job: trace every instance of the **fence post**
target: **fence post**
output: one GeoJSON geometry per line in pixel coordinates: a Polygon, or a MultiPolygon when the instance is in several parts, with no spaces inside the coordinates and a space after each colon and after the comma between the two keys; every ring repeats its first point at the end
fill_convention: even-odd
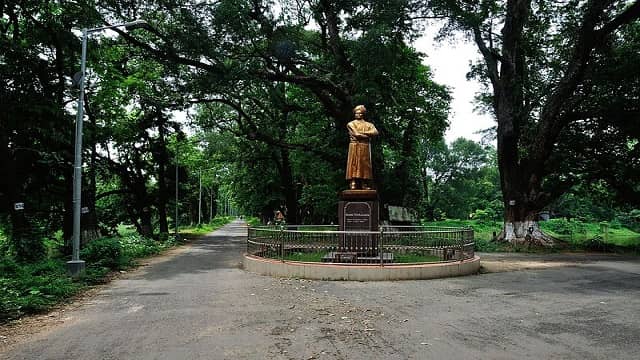
{"type": "Polygon", "coordinates": [[[464,259],[464,242],[465,244],[464,238],[464,234],[465,234],[464,230],[460,230],[456,233],[458,233],[459,250],[458,259],[459,261],[463,261],[464,259]]]}
{"type": "Polygon", "coordinates": [[[380,257],[380,264],[383,268],[384,264],[384,254],[383,239],[384,229],[382,225],[379,228],[379,232],[380,232],[378,244],[380,257]]]}
{"type": "Polygon", "coordinates": [[[281,262],[284,262],[284,226],[280,225],[280,250],[281,262]]]}

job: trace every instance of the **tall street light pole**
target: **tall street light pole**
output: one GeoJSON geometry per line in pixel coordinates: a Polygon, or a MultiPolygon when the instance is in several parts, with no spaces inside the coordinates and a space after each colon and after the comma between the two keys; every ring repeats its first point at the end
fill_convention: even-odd
{"type": "Polygon", "coordinates": [[[86,55],[87,51],[87,38],[90,33],[121,27],[128,28],[148,26],[146,22],[142,20],[138,20],[131,22],[89,29],[85,28],[82,31],[82,43],[81,68],[79,76],[74,77],[79,84],[80,91],[77,106],[77,113],[75,135],[75,151],[74,164],[73,187],[73,215],[72,260],[67,263],[67,269],[70,274],[75,277],[81,274],[84,270],[85,266],[85,262],[79,259],[80,237],[81,226],[80,222],[81,218],[82,164],[83,110],[83,104],[85,88],[86,55]]]}
{"type": "Polygon", "coordinates": [[[176,137],[175,171],[175,217],[174,221],[175,231],[175,240],[178,241],[179,239],[179,142],[176,137]]]}
{"type": "Polygon", "coordinates": [[[199,193],[198,212],[198,225],[201,225],[202,202],[202,169],[200,169],[199,172],[199,193]]]}

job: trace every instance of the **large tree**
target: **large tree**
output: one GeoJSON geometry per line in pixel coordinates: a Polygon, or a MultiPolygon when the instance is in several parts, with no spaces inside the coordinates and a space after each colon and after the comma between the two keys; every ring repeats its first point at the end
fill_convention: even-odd
{"type": "MultiPolygon", "coordinates": [[[[537,222],[537,213],[576,181],[571,166],[575,152],[563,152],[563,144],[589,135],[604,123],[602,107],[596,106],[614,95],[625,110],[626,119],[637,122],[637,92],[617,92],[626,85],[611,78],[597,78],[595,69],[615,59],[614,52],[625,44],[620,40],[623,32],[640,17],[640,1],[591,0],[558,2],[525,0],[463,2],[447,0],[424,1],[426,16],[448,19],[444,32],[460,30],[468,34],[476,44],[483,59],[471,72],[485,80],[490,90],[488,102],[497,120],[497,139],[498,161],[505,213],[503,239],[513,242],[527,241],[547,244],[553,241],[540,231],[537,222]],[[582,128],[583,132],[573,132],[574,127],[582,128]]],[[[607,122],[618,116],[609,112],[607,122]]],[[[628,78],[624,81],[637,81],[637,72],[634,79],[628,78]]],[[[638,53],[629,54],[637,59],[638,53]]]]}
{"type": "MultiPolygon", "coordinates": [[[[421,56],[408,43],[419,33],[409,17],[415,9],[412,1],[331,1],[319,0],[300,2],[294,8],[289,1],[242,0],[205,3],[192,7],[177,6],[173,1],[131,2],[148,10],[144,16],[154,24],[156,38],[151,40],[122,33],[123,37],[162,61],[190,67],[185,95],[192,103],[206,103],[205,113],[216,107],[212,121],[226,122],[222,125],[245,139],[264,143],[274,151],[270,154],[291,221],[299,220],[298,200],[306,196],[305,189],[311,189],[317,195],[316,179],[296,171],[297,159],[310,155],[307,165],[319,162],[331,169],[329,177],[344,168],[348,138],[345,128],[355,105],[364,103],[382,135],[373,152],[376,182],[384,201],[400,205],[414,205],[420,196],[418,178],[412,172],[417,142],[422,138],[438,139],[446,126],[449,100],[448,89],[432,81],[429,68],[421,64],[421,56]],[[233,127],[227,126],[229,119],[233,119],[233,127]]],[[[105,5],[106,19],[127,15],[123,8],[105,5]]],[[[331,183],[332,191],[323,193],[335,199],[338,187],[331,183]]]]}

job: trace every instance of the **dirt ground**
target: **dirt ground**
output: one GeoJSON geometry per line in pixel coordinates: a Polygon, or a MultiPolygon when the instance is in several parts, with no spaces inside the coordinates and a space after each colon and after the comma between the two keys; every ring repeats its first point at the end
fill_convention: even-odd
{"type": "Polygon", "coordinates": [[[529,255],[525,254],[481,254],[484,274],[466,277],[423,281],[374,282],[336,282],[273,278],[248,273],[239,268],[246,232],[244,225],[236,222],[186,247],[152,260],[148,264],[88,293],[72,304],[57,309],[50,314],[24,320],[21,324],[0,328],[0,358],[15,359],[342,359],[548,359],[637,359],[640,348],[640,263],[637,258],[592,254],[529,255]]]}

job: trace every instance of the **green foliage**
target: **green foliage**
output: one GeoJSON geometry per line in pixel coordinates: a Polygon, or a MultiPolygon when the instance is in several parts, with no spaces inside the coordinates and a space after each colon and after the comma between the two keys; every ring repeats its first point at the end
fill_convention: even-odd
{"type": "Polygon", "coordinates": [[[471,227],[474,231],[475,240],[482,239],[488,241],[492,239],[494,231],[498,235],[502,229],[502,222],[492,222],[488,223],[475,220],[445,219],[447,220],[433,221],[423,221],[421,225],[430,226],[453,227],[471,227]]]}
{"type": "Polygon", "coordinates": [[[227,216],[217,216],[209,223],[205,223],[198,226],[192,227],[180,227],[180,234],[199,235],[203,235],[212,232],[225,225],[232,221],[235,217],[227,216]]]}
{"type": "Polygon", "coordinates": [[[429,196],[423,201],[423,216],[431,219],[454,218],[465,219],[469,217],[479,216],[484,221],[494,221],[501,218],[503,208],[500,191],[495,149],[488,146],[483,146],[470,140],[461,138],[448,145],[443,142],[425,144],[421,154],[424,159],[424,165],[421,171],[423,178],[429,189],[429,196]]]}
{"type": "Polygon", "coordinates": [[[575,219],[568,220],[563,218],[558,218],[547,221],[540,222],[540,227],[545,233],[581,248],[594,249],[602,248],[610,249],[613,247],[632,249],[640,247],[640,233],[635,232],[621,225],[620,226],[606,222],[585,222],[575,219]]]}
{"type": "Polygon", "coordinates": [[[640,232],[640,209],[632,209],[634,210],[619,212],[616,216],[616,220],[622,225],[626,227],[631,229],[636,232],[640,232]]]}
{"type": "Polygon", "coordinates": [[[568,220],[565,218],[560,218],[558,219],[552,219],[548,221],[542,223],[543,230],[556,233],[562,235],[570,235],[574,233],[578,233],[583,234],[587,232],[587,228],[583,222],[576,220],[568,220]]]}
{"type": "Polygon", "coordinates": [[[250,216],[245,219],[248,225],[249,226],[253,227],[257,226],[262,225],[262,223],[259,218],[258,218],[254,216],[250,216]]]}
{"type": "Polygon", "coordinates": [[[0,323],[17,318],[25,314],[37,313],[45,310],[76,293],[87,285],[103,283],[107,280],[106,276],[109,272],[129,267],[134,259],[153,255],[175,245],[173,238],[165,242],[160,242],[140,236],[126,226],[120,226],[125,235],[120,237],[108,237],[95,240],[85,246],[81,252],[81,258],[87,262],[87,267],[84,275],[79,279],[75,281],[67,275],[66,261],[60,258],[55,258],[28,263],[18,262],[12,257],[4,255],[0,256],[0,323]]]}
{"type": "Polygon", "coordinates": [[[589,182],[581,182],[573,187],[550,206],[550,208],[556,216],[571,218],[577,218],[583,221],[589,222],[606,221],[612,220],[616,213],[620,212],[620,206],[615,197],[615,192],[605,181],[593,181],[589,182]]]}
{"type": "Polygon", "coordinates": [[[7,254],[9,250],[9,245],[7,235],[6,237],[0,222],[0,256],[3,256],[7,254]]]}
{"type": "Polygon", "coordinates": [[[75,294],[83,285],[76,282],[67,276],[65,262],[59,259],[53,259],[27,264],[21,264],[9,257],[0,257],[0,323],[16,318],[24,314],[43,311],[61,300],[75,294]]]}
{"type": "Polygon", "coordinates": [[[88,244],[81,250],[80,254],[81,258],[87,262],[89,266],[104,267],[111,269],[117,269],[120,264],[121,264],[122,246],[118,238],[102,238],[93,241],[88,244]]]}
{"type": "Polygon", "coordinates": [[[156,254],[166,248],[174,245],[174,240],[167,236],[167,241],[163,242],[157,241],[153,239],[143,237],[137,234],[122,237],[118,240],[122,249],[122,256],[128,259],[142,258],[156,254]]]}
{"type": "Polygon", "coordinates": [[[495,252],[510,251],[505,244],[494,241],[490,238],[489,238],[484,234],[480,234],[482,235],[475,238],[475,251],[482,252],[495,252]]]}

